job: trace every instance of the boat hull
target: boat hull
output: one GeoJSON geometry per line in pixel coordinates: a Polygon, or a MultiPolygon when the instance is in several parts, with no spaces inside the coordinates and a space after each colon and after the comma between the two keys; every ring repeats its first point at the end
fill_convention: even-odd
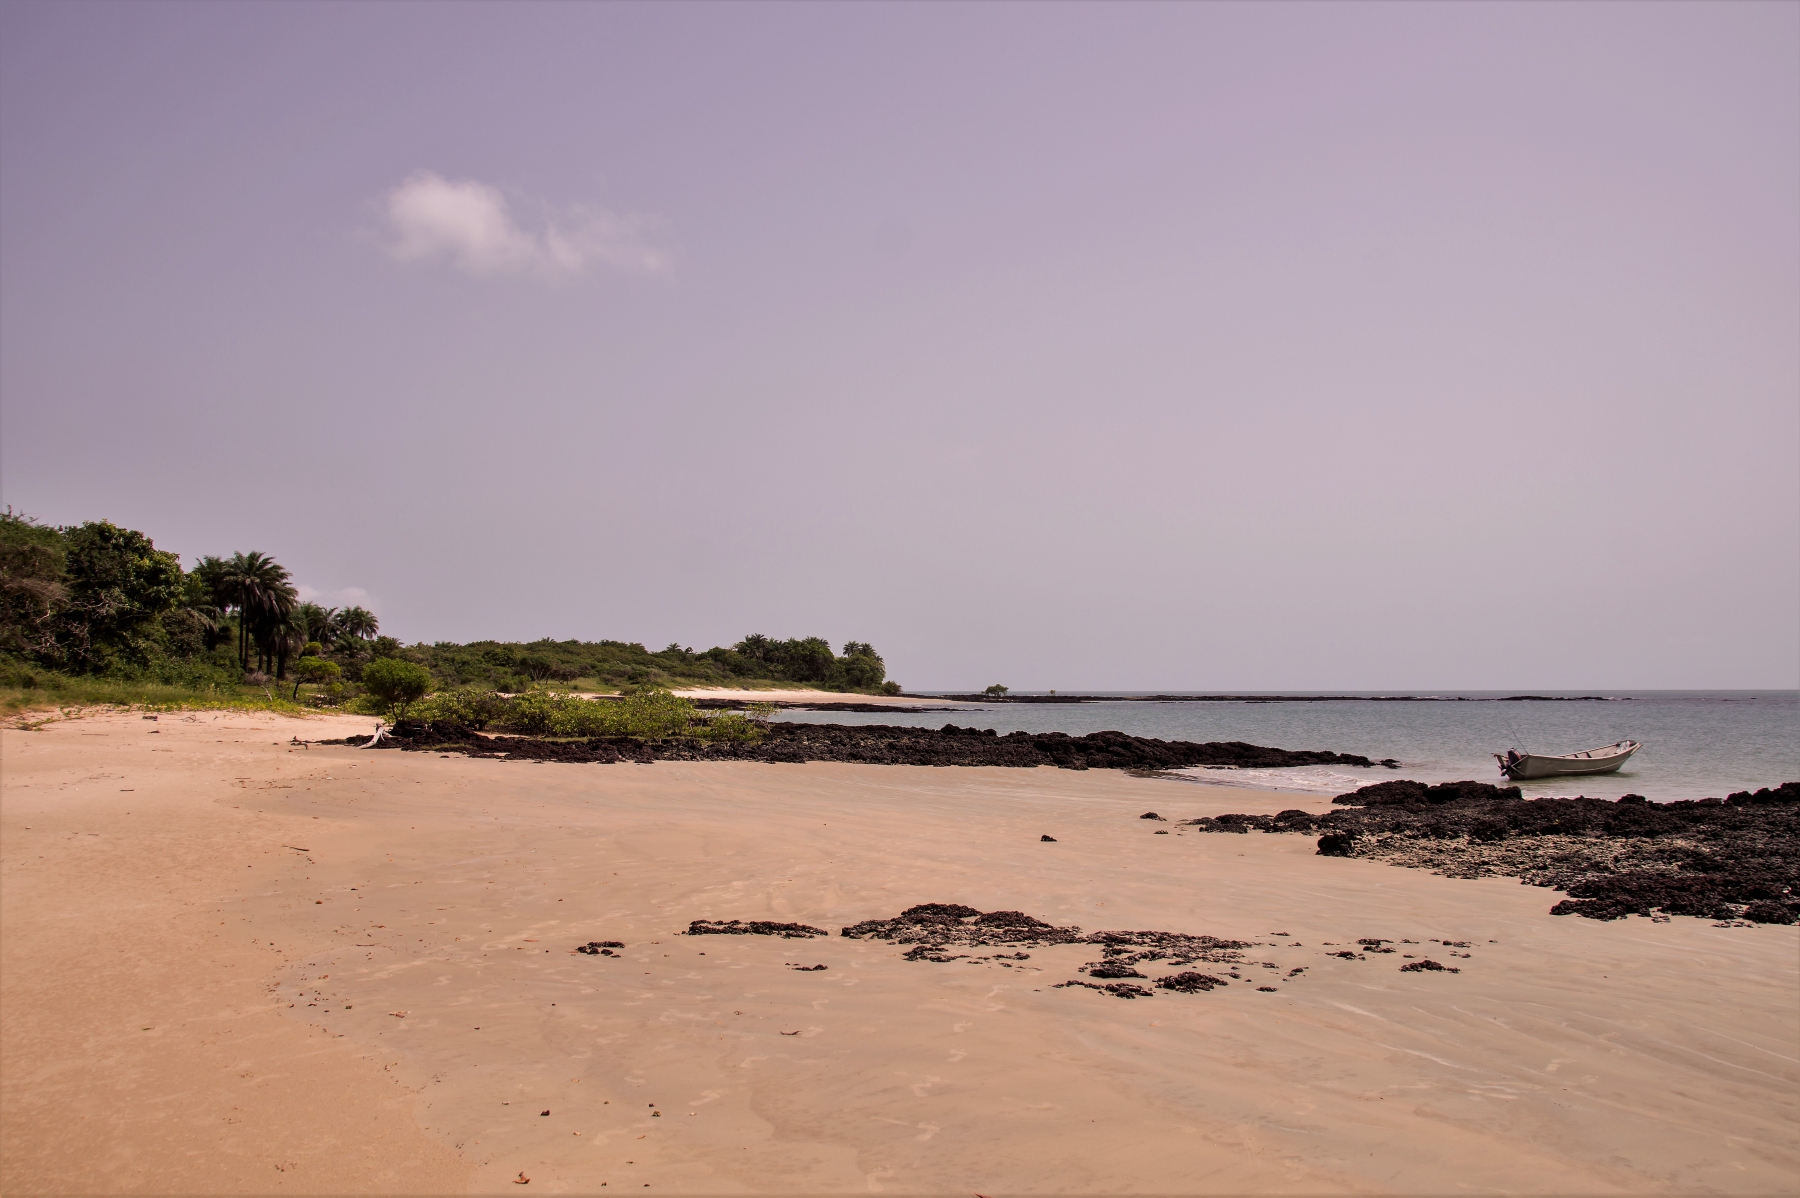
{"type": "Polygon", "coordinates": [[[1617,772],[1642,746],[1637,742],[1626,741],[1618,745],[1576,754],[1557,756],[1523,755],[1514,760],[1500,759],[1502,771],[1512,780],[1518,781],[1567,776],[1599,775],[1617,772]]]}

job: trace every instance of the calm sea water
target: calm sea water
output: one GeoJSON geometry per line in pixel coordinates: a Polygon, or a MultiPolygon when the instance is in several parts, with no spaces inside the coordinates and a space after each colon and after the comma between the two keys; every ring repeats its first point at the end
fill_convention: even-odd
{"type": "Polygon", "coordinates": [[[1241,741],[1290,749],[1330,750],[1399,760],[1401,770],[1313,767],[1287,770],[1183,770],[1198,781],[1333,795],[1382,779],[1504,781],[1491,754],[1513,747],[1551,755],[1583,750],[1630,738],[1645,745],[1618,774],[1584,779],[1552,779],[1521,784],[1527,795],[1612,797],[1633,792],[1658,800],[1708,797],[1800,779],[1800,691],[1626,691],[1599,702],[1478,702],[1520,692],[1445,692],[1428,701],[1222,702],[1101,702],[1057,705],[1007,704],[949,712],[894,714],[784,712],[777,718],[841,724],[945,725],[1078,735],[1107,729],[1168,740],[1241,741]]]}

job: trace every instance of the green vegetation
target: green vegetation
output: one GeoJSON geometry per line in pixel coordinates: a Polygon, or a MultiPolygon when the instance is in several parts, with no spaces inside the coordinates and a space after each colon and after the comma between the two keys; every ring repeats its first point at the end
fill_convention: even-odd
{"type": "Polygon", "coordinates": [[[675,736],[694,736],[706,739],[747,740],[760,735],[770,709],[748,713],[699,711],[693,702],[659,689],[636,693],[617,700],[535,691],[510,697],[472,690],[442,692],[412,709],[417,718],[458,723],[478,729],[496,729],[543,737],[570,738],[613,736],[659,739],[675,736]]]}
{"type": "Polygon", "coordinates": [[[526,644],[487,641],[409,646],[396,652],[429,668],[441,686],[482,686],[505,692],[522,692],[544,683],[594,691],[619,691],[686,686],[769,687],[786,684],[834,691],[899,694],[899,684],[886,681],[885,664],[870,644],[848,641],[840,657],[823,638],[813,637],[779,641],[754,633],[730,648],[716,647],[700,652],[674,644],[653,652],[641,644],[609,640],[595,642],[542,640],[526,644]]]}
{"type": "Polygon", "coordinates": [[[820,637],[778,640],[759,634],[700,652],[674,644],[655,652],[638,643],[611,640],[405,644],[381,634],[376,616],[360,607],[337,609],[300,601],[288,571],[265,552],[201,557],[189,571],[142,533],[102,521],[54,528],[8,510],[0,514],[0,711],[110,703],[168,707],[246,707],[281,710],[355,703],[359,709],[566,735],[663,735],[752,736],[765,715],[704,715],[666,691],[685,686],[769,688],[786,685],[834,691],[899,694],[879,654],[866,642],[848,641],[839,655],[820,637]],[[629,696],[624,703],[584,703],[571,691],[612,692],[629,696]]]}
{"type": "Polygon", "coordinates": [[[987,687],[983,690],[982,694],[995,698],[1001,698],[1008,694],[1009,690],[1007,686],[1000,684],[995,684],[987,687]]]}
{"type": "Polygon", "coordinates": [[[430,671],[415,662],[390,657],[374,660],[362,672],[362,683],[369,696],[380,703],[386,714],[405,714],[407,708],[420,699],[431,689],[433,680],[430,671]]]}

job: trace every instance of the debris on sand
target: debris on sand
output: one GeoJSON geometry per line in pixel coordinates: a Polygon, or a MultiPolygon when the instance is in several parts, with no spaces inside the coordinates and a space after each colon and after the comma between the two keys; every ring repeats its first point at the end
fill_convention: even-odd
{"type": "Polygon", "coordinates": [[[786,938],[802,938],[830,935],[825,930],[798,923],[786,923],[766,921],[723,921],[693,920],[684,935],[759,935],[780,936],[786,938]]]}
{"type": "Polygon", "coordinates": [[[591,955],[614,956],[618,955],[614,951],[625,947],[624,942],[612,941],[591,941],[586,944],[577,947],[575,951],[582,954],[591,955]]]}
{"type": "Polygon", "coordinates": [[[1140,997],[1153,997],[1152,991],[1131,983],[1123,982],[1115,982],[1102,985],[1075,980],[1055,984],[1053,988],[1083,987],[1110,994],[1120,998],[1133,999],[1140,997]]]}
{"type": "Polygon", "coordinates": [[[1422,972],[1426,971],[1460,973],[1460,968],[1446,966],[1431,959],[1423,958],[1400,967],[1400,972],[1422,972]]]}
{"type": "Polygon", "coordinates": [[[816,964],[811,966],[807,966],[793,965],[789,967],[795,971],[806,972],[825,971],[828,967],[823,964],[816,964]]]}
{"type": "Polygon", "coordinates": [[[1191,971],[1186,971],[1159,979],[1155,984],[1158,988],[1180,993],[1206,993],[1216,987],[1230,985],[1226,980],[1212,975],[1191,971]]]}
{"type": "MultiPolygon", "coordinates": [[[[1125,998],[1146,997],[1152,992],[1124,979],[1149,980],[1139,967],[1151,962],[1178,967],[1200,962],[1231,965],[1253,944],[1208,936],[1149,930],[1106,930],[1084,935],[1079,927],[1053,925],[1018,911],[981,912],[963,904],[929,903],[913,906],[892,919],[866,921],[840,930],[847,938],[880,940],[914,946],[902,956],[904,960],[943,963],[960,960],[1005,962],[1030,959],[1026,952],[972,958],[952,949],[995,946],[1040,947],[1068,944],[1097,945],[1102,959],[1084,964],[1080,971],[1097,981],[1072,980],[1057,986],[1083,986],[1125,998]]],[[[1194,992],[1226,983],[1207,974],[1183,973],[1155,984],[1181,992],[1194,992]]]]}

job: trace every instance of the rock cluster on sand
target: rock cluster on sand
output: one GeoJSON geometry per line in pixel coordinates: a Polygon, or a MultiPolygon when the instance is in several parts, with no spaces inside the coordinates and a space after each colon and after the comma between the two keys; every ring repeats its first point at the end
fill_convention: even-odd
{"type": "Polygon", "coordinates": [[[721,743],[684,737],[651,742],[622,736],[557,741],[527,737],[490,737],[453,723],[402,719],[377,747],[461,753],[518,760],[594,763],[643,762],[659,760],[740,760],[791,763],[818,761],[906,765],[1032,767],[1046,765],[1078,770],[1097,768],[1164,770],[1201,766],[1281,768],[1309,765],[1372,767],[1378,764],[1363,756],[1325,751],[1295,751],[1236,742],[1200,743],[1143,738],[1112,731],[1084,735],[1014,732],[1001,737],[995,731],[946,725],[937,729],[880,725],[857,726],[799,723],[772,723],[759,740],[721,743]]]}
{"type": "Polygon", "coordinates": [[[770,935],[793,939],[829,936],[825,930],[803,924],[766,921],[723,921],[693,920],[684,934],[692,936],[701,935],[770,935]]]}
{"type": "Polygon", "coordinates": [[[1227,815],[1186,822],[1203,832],[1282,832],[1318,834],[1320,855],[1375,858],[1456,877],[1510,876],[1568,893],[1551,911],[1607,920],[1634,914],[1681,915],[1769,923],[1793,923],[1800,918],[1800,782],[1717,798],[1656,804],[1632,794],[1611,802],[1594,798],[1523,800],[1519,788],[1464,781],[1433,786],[1400,780],[1377,783],[1334,799],[1344,809],[1318,815],[1291,809],[1272,815],[1227,815]]]}
{"type": "MultiPolygon", "coordinates": [[[[904,955],[905,960],[944,963],[968,958],[949,950],[959,947],[1039,947],[1077,943],[1101,946],[1101,959],[1084,964],[1079,971],[1108,984],[1074,979],[1055,987],[1087,987],[1125,998],[1148,997],[1152,992],[1122,979],[1149,979],[1136,966],[1159,961],[1169,968],[1203,962],[1236,966],[1251,943],[1162,931],[1103,931],[1084,935],[1077,926],[1056,926],[1017,911],[982,912],[961,904],[930,903],[913,906],[892,919],[866,921],[840,930],[843,937],[880,940],[915,946],[904,955]]],[[[1200,992],[1227,983],[1220,978],[1189,972],[1157,980],[1156,986],[1184,993],[1200,992]]],[[[1028,960],[1025,953],[1015,953],[1009,960],[1028,960]]]]}

